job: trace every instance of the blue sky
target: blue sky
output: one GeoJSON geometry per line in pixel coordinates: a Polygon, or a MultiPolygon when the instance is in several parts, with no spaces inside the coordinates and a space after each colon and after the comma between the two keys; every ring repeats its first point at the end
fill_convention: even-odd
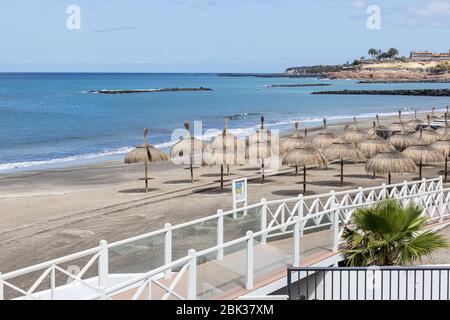
{"type": "Polygon", "coordinates": [[[187,72],[279,72],[290,66],[342,63],[367,54],[367,50],[372,47],[386,49],[393,46],[398,48],[403,55],[407,55],[411,49],[426,49],[436,51],[447,51],[450,47],[450,0],[372,0],[168,0],[39,0],[0,0],[0,71],[50,71],[187,72]],[[368,15],[365,11],[369,5],[378,5],[381,9],[382,26],[380,30],[370,30],[365,26],[368,15]],[[67,30],[66,23],[68,16],[66,10],[69,5],[78,5],[81,10],[81,30],[67,30]]]}

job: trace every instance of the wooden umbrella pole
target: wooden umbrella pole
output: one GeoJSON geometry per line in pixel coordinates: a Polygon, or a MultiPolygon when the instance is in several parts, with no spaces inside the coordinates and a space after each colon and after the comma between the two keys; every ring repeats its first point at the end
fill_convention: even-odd
{"type": "Polygon", "coordinates": [[[391,183],[391,174],[389,171],[388,176],[388,185],[392,184],[391,183]]]}
{"type": "Polygon", "coordinates": [[[447,183],[448,179],[447,180],[448,176],[448,155],[446,155],[445,160],[445,175],[444,182],[447,183]]]}
{"type": "Polygon", "coordinates": [[[306,166],[304,166],[303,171],[303,194],[306,195],[306,166]]]}
{"type": "Polygon", "coordinates": [[[345,160],[341,159],[341,165],[340,163],[341,167],[341,175],[340,182],[342,188],[343,186],[343,175],[344,161],[345,160]]]}
{"type": "Polygon", "coordinates": [[[221,165],[221,191],[223,191],[224,186],[224,182],[223,178],[224,168],[222,163],[221,165]]]}
{"type": "Polygon", "coordinates": [[[194,139],[195,138],[191,137],[191,144],[190,161],[190,170],[191,180],[191,184],[195,183],[194,182],[193,167],[194,148],[194,139]]]}
{"type": "Polygon", "coordinates": [[[422,160],[420,160],[419,167],[419,180],[423,179],[422,178],[422,160]]]}
{"type": "Polygon", "coordinates": [[[295,174],[297,177],[298,173],[298,166],[295,166],[295,174]]]}
{"type": "Polygon", "coordinates": [[[261,183],[264,184],[265,176],[265,170],[264,170],[265,168],[264,163],[264,159],[262,159],[261,169],[262,173],[262,176],[261,183]]]}
{"type": "Polygon", "coordinates": [[[145,192],[148,192],[148,162],[147,160],[144,162],[145,166],[145,192]]]}

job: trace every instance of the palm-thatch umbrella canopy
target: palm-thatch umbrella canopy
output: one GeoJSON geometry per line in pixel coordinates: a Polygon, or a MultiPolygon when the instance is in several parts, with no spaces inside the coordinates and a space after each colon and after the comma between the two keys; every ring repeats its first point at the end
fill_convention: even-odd
{"type": "Polygon", "coordinates": [[[445,122],[443,127],[435,131],[441,136],[441,137],[448,134],[448,116],[447,111],[444,115],[445,122]]]}
{"type": "Polygon", "coordinates": [[[324,149],[330,145],[335,142],[339,142],[343,141],[341,137],[342,136],[340,136],[329,131],[328,130],[327,123],[326,119],[323,119],[324,126],[324,130],[321,132],[315,137],[314,137],[312,141],[313,145],[320,149],[324,149]]]}
{"type": "Polygon", "coordinates": [[[415,133],[416,138],[420,140],[424,143],[428,145],[434,144],[438,139],[439,138],[439,134],[431,127],[431,116],[427,114],[428,126],[415,133]]]}
{"type": "MultiPolygon", "coordinates": [[[[279,146],[280,157],[283,158],[291,151],[297,148],[303,147],[306,146],[311,146],[311,143],[306,140],[307,134],[307,129],[305,129],[303,138],[297,138],[289,137],[285,138],[280,141],[280,148],[279,146]]],[[[295,175],[299,174],[298,173],[298,166],[295,166],[295,175]]]]}
{"type": "Polygon", "coordinates": [[[401,151],[412,145],[418,144],[419,142],[418,140],[414,135],[407,132],[398,132],[400,133],[396,133],[389,138],[388,141],[390,144],[401,151]]]}
{"type": "Polygon", "coordinates": [[[385,152],[379,153],[367,161],[366,166],[366,171],[373,172],[371,171],[381,174],[388,174],[388,184],[391,184],[391,174],[394,173],[401,174],[408,173],[412,173],[416,172],[417,168],[413,160],[403,156],[399,151],[393,150],[395,151],[385,152]]]}
{"type": "Polygon", "coordinates": [[[402,119],[401,115],[401,111],[399,109],[398,114],[398,121],[394,122],[390,125],[389,130],[392,132],[400,132],[404,131],[405,127],[405,123],[402,119]]]}
{"type": "Polygon", "coordinates": [[[440,162],[444,162],[445,158],[442,153],[438,150],[422,142],[418,144],[410,146],[403,151],[403,155],[413,160],[417,164],[419,164],[419,179],[423,178],[422,177],[422,166],[428,164],[440,162]]]}
{"type": "MultiPolygon", "coordinates": [[[[237,152],[238,145],[238,141],[240,141],[237,136],[229,132],[228,128],[227,127],[227,122],[228,118],[226,117],[225,116],[224,123],[224,128],[222,132],[222,133],[212,138],[209,144],[210,148],[218,149],[222,149],[226,150],[227,148],[231,148],[237,152]]],[[[230,173],[230,164],[227,164],[227,175],[231,174],[230,173]]],[[[232,164],[233,163],[237,161],[231,160],[232,164]]],[[[237,153],[234,157],[238,157],[237,153]]]]}
{"type": "Polygon", "coordinates": [[[293,149],[283,158],[282,164],[285,165],[299,167],[303,166],[303,194],[306,194],[306,174],[307,166],[326,166],[327,162],[326,158],[316,149],[309,146],[304,146],[293,149]]]}
{"type": "Polygon", "coordinates": [[[254,143],[263,142],[267,142],[272,140],[272,135],[271,131],[265,128],[264,125],[264,116],[261,116],[260,128],[257,129],[255,133],[254,133],[248,137],[247,145],[250,145],[254,143]]]}
{"type": "Polygon", "coordinates": [[[216,165],[220,166],[220,188],[222,192],[224,188],[224,166],[235,165],[241,165],[245,164],[245,154],[243,153],[244,149],[240,149],[240,142],[242,142],[242,146],[246,147],[245,146],[245,142],[239,140],[236,136],[229,134],[228,135],[225,129],[221,135],[216,136],[214,140],[206,146],[203,157],[204,165],[216,165]]]}
{"type": "MultiPolygon", "coordinates": [[[[188,133],[184,136],[176,143],[172,147],[170,153],[171,158],[175,159],[179,158],[183,159],[183,164],[189,157],[189,166],[191,182],[192,183],[194,182],[193,167],[194,161],[195,156],[199,154],[202,158],[204,150],[206,146],[204,142],[200,140],[196,139],[192,136],[189,133],[190,126],[188,121],[184,121],[184,126],[188,133]]],[[[200,163],[202,163],[202,159],[200,159],[200,163]]]]}
{"type": "Polygon", "coordinates": [[[360,142],[366,139],[368,135],[367,132],[364,131],[358,128],[356,120],[356,117],[354,117],[354,123],[352,127],[351,128],[347,127],[343,137],[346,142],[352,143],[355,145],[359,142],[360,142]]]}
{"type": "Polygon", "coordinates": [[[304,138],[304,137],[301,130],[299,128],[299,122],[295,122],[294,125],[294,131],[292,135],[289,137],[296,138],[300,138],[298,139],[304,138]]]}
{"type": "Polygon", "coordinates": [[[368,130],[368,134],[371,135],[376,135],[377,133],[377,131],[384,131],[388,129],[384,126],[380,124],[379,117],[377,113],[376,118],[376,123],[375,127],[372,128],[368,130]]]}
{"type": "Polygon", "coordinates": [[[418,119],[417,116],[417,109],[415,109],[414,116],[414,118],[406,122],[405,125],[406,130],[408,130],[415,131],[419,125],[420,125],[423,123],[422,120],[418,119]]]}
{"type": "Polygon", "coordinates": [[[349,161],[361,161],[365,160],[364,154],[354,147],[352,144],[348,143],[337,142],[332,144],[325,149],[324,152],[325,157],[329,160],[340,160],[341,172],[340,178],[341,188],[343,185],[343,180],[344,160],[349,161]]]}
{"type": "MultiPolygon", "coordinates": [[[[367,139],[357,144],[357,148],[368,158],[372,157],[378,153],[383,152],[393,151],[394,147],[387,142],[387,141],[380,137],[375,134],[371,134],[373,135],[369,135],[367,139]]],[[[376,124],[377,123],[373,122],[373,132],[375,132],[376,128],[376,124]]]]}
{"type": "MultiPolygon", "coordinates": [[[[436,143],[433,144],[432,147],[441,152],[445,158],[445,165],[444,170],[445,174],[444,181],[446,184],[448,180],[448,158],[450,154],[450,134],[447,132],[444,136],[438,139],[436,143]]],[[[448,130],[446,127],[446,131],[448,130]]]]}
{"type": "Polygon", "coordinates": [[[148,162],[159,162],[168,160],[169,158],[165,153],[156,148],[152,145],[148,144],[147,140],[148,132],[147,127],[144,131],[144,143],[138,146],[127,154],[124,160],[125,164],[140,163],[144,162],[145,168],[145,192],[148,192],[148,162]]]}
{"type": "Polygon", "coordinates": [[[274,154],[279,154],[279,150],[269,141],[263,142],[264,141],[259,141],[248,146],[246,154],[246,158],[251,162],[256,163],[261,165],[261,183],[264,184],[265,176],[265,163],[269,162],[274,154]]]}
{"type": "Polygon", "coordinates": [[[438,119],[440,117],[436,115],[435,112],[435,105],[434,107],[433,105],[431,114],[428,114],[427,117],[428,119],[428,117],[432,120],[430,121],[434,121],[438,119]]]}

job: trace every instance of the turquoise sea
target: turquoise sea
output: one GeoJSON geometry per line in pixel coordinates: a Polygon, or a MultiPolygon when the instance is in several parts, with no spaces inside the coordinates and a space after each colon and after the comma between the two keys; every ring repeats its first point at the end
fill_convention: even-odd
{"type": "Polygon", "coordinates": [[[311,91],[349,89],[443,88],[448,88],[450,84],[359,84],[355,81],[341,80],[323,80],[311,78],[284,78],[226,77],[215,74],[151,74],[71,73],[0,73],[0,173],[76,164],[122,158],[124,153],[141,142],[143,127],[150,128],[150,142],[166,150],[171,147],[171,130],[182,127],[184,120],[202,120],[203,130],[223,128],[223,117],[230,117],[229,128],[242,135],[258,125],[260,114],[264,114],[268,128],[291,129],[294,121],[301,120],[307,125],[318,124],[324,116],[332,120],[358,116],[394,114],[400,109],[410,112],[414,109],[429,110],[433,106],[441,110],[450,103],[450,98],[439,97],[311,95],[311,91]],[[142,89],[176,87],[201,87],[210,87],[213,91],[189,92],[167,92],[115,95],[92,94],[87,91],[101,89],[142,89]],[[328,83],[332,86],[319,87],[267,88],[270,84],[299,84],[303,83],[328,83]]]}

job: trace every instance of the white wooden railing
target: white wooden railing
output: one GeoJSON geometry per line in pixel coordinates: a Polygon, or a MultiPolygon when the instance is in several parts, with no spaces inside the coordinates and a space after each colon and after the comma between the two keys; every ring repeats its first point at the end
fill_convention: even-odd
{"type": "MultiPolygon", "coordinates": [[[[251,290],[254,286],[255,270],[262,266],[255,265],[254,253],[255,249],[260,250],[274,239],[284,236],[291,244],[290,253],[282,257],[290,260],[294,267],[300,265],[302,246],[304,234],[327,228],[332,234],[329,250],[337,252],[344,225],[349,223],[353,212],[358,208],[370,205],[382,199],[394,197],[400,200],[403,204],[412,203],[420,205],[424,208],[423,214],[432,222],[442,221],[450,215],[450,194],[447,189],[443,189],[442,178],[432,179],[366,188],[309,196],[270,201],[263,199],[258,203],[234,210],[226,211],[218,210],[216,214],[174,226],[168,224],[162,229],[109,244],[102,239],[98,247],[18,270],[0,275],[0,299],[9,298],[32,299],[111,299],[119,297],[130,299],[192,299],[203,298],[214,294],[205,292],[199,293],[198,267],[208,268],[208,262],[219,262],[240,251],[244,253],[243,289],[251,290]],[[125,268],[133,269],[137,266],[146,270],[138,272],[115,271],[110,269],[111,259],[110,254],[124,248],[141,248],[141,241],[153,241],[156,247],[144,247],[140,253],[158,251],[163,258],[160,265],[147,267],[133,258],[125,268]],[[190,251],[180,257],[176,257],[179,244],[174,243],[174,233],[180,233],[183,246],[190,245],[190,251]],[[208,234],[215,233],[215,245],[206,244],[206,248],[201,248],[202,232],[208,234]],[[63,267],[83,258],[83,263],[78,273],[72,274],[63,267]],[[57,274],[71,280],[70,284],[61,284],[61,280],[57,282],[57,274]],[[193,242],[182,233],[186,231],[194,231],[193,242]],[[158,288],[158,295],[153,294],[152,288],[158,288]],[[248,227],[244,234],[239,233],[244,227],[248,227]],[[8,296],[4,289],[12,291],[8,296]],[[23,289],[23,285],[28,285],[28,289],[23,289]],[[213,233],[210,226],[214,226],[213,233]]],[[[210,288],[208,292],[221,291],[210,288]]]]}

